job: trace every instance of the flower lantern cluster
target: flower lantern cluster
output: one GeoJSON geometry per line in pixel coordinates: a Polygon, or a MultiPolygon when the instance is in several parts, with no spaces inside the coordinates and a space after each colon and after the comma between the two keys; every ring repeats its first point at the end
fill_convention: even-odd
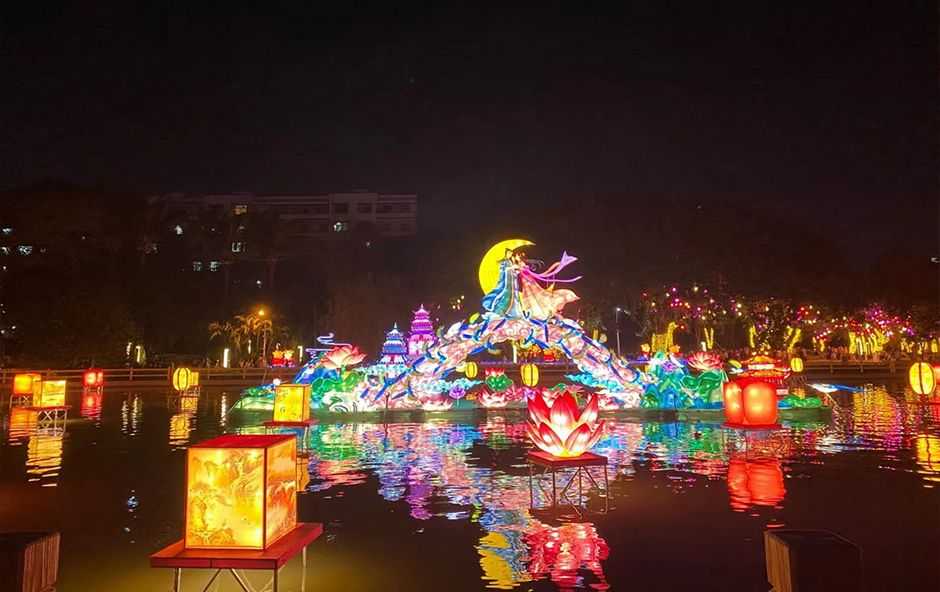
{"type": "Polygon", "coordinates": [[[571,393],[566,391],[560,394],[550,408],[541,395],[532,396],[528,402],[529,422],[527,428],[532,442],[540,449],[556,457],[576,457],[581,455],[592,447],[600,438],[603,433],[603,421],[598,421],[599,406],[596,393],[591,395],[585,407],[579,411],[576,399],[571,393]]]}

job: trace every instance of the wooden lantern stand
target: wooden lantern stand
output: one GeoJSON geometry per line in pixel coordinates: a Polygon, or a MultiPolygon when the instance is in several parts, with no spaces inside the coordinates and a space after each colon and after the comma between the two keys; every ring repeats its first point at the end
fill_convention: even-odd
{"type": "Polygon", "coordinates": [[[182,591],[182,573],[184,569],[208,569],[215,570],[202,591],[207,592],[222,572],[228,572],[244,592],[263,592],[267,590],[279,592],[279,570],[300,552],[302,561],[301,580],[301,590],[305,590],[307,547],[322,535],[323,527],[321,523],[298,523],[294,529],[263,550],[190,549],[186,549],[182,539],[149,556],[151,568],[170,568],[174,570],[173,592],[182,591]],[[254,589],[245,574],[245,570],[257,570],[272,571],[271,578],[259,591],[254,589]]]}
{"type": "Polygon", "coordinates": [[[536,505],[536,488],[545,497],[551,499],[551,507],[566,505],[577,509],[586,506],[585,493],[595,490],[604,497],[604,506],[603,513],[609,512],[609,487],[607,466],[608,460],[604,456],[588,452],[576,457],[557,457],[546,452],[533,450],[528,452],[530,501],[530,506],[534,509],[536,505]],[[591,472],[591,468],[603,468],[603,487],[591,472]],[[559,487],[558,472],[562,472],[561,489],[559,487]],[[569,477],[563,472],[568,469],[574,469],[569,477]],[[585,492],[584,481],[588,481],[588,488],[585,492]],[[547,487],[550,475],[550,489],[547,487]],[[574,488],[576,482],[577,490],[576,496],[574,488]]]}
{"type": "Polygon", "coordinates": [[[37,423],[41,423],[45,427],[49,427],[56,428],[64,426],[67,419],[68,405],[56,406],[24,407],[29,411],[35,412],[37,415],[37,423]]]}

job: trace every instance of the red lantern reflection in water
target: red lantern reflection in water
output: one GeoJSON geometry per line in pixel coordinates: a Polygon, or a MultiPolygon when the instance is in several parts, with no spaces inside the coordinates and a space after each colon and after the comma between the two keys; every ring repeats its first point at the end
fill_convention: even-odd
{"type": "Polygon", "coordinates": [[[603,571],[602,562],[608,558],[609,549],[605,540],[599,536],[593,523],[571,523],[553,527],[535,522],[533,530],[524,536],[530,557],[528,570],[534,579],[541,579],[547,576],[562,590],[566,590],[584,586],[583,577],[579,572],[589,570],[597,581],[589,584],[588,587],[595,590],[606,590],[610,588],[603,571]]]}
{"type": "Polygon", "coordinates": [[[734,511],[745,511],[754,506],[776,506],[785,499],[786,491],[784,483],[784,476],[780,461],[776,459],[757,459],[753,460],[731,459],[728,468],[727,481],[730,498],[730,505],[734,511]]]}

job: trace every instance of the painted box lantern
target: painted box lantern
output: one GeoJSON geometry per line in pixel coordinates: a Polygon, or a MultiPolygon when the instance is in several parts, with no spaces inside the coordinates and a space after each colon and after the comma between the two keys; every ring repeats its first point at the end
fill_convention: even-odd
{"type": "Polygon", "coordinates": [[[281,422],[302,422],[309,419],[310,413],[311,384],[281,384],[276,387],[274,407],[274,421],[281,422]]]}
{"type": "Polygon", "coordinates": [[[184,539],[186,549],[265,549],[284,535],[292,531],[296,525],[297,464],[296,455],[296,437],[292,435],[225,435],[198,444],[188,449],[184,539]]]}
{"type": "Polygon", "coordinates": [[[33,403],[33,407],[60,407],[65,405],[66,384],[66,380],[46,380],[41,383],[40,396],[38,399],[34,398],[33,403]]]}
{"type": "Polygon", "coordinates": [[[42,379],[41,375],[37,373],[23,373],[14,375],[13,386],[13,394],[19,396],[35,396],[39,395],[41,391],[42,379]]]}

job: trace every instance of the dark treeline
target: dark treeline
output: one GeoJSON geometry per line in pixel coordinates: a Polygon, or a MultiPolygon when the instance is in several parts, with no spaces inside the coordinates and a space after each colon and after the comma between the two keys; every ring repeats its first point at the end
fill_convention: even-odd
{"type": "MultiPolygon", "coordinates": [[[[127,342],[143,343],[151,354],[217,355],[207,331],[208,324],[262,306],[270,310],[284,345],[311,344],[317,335],[330,331],[374,354],[394,321],[406,329],[413,309],[423,303],[440,323],[450,323],[476,310],[480,294],[475,275],[479,259],[491,243],[515,235],[537,242],[528,255],[551,263],[565,250],[581,259],[570,271],[584,277],[575,287],[582,300],[577,311],[608,323],[611,309],[633,299],[643,290],[672,282],[701,282],[740,294],[819,303],[845,311],[877,300],[902,313],[916,306],[937,311],[939,268],[929,256],[903,243],[868,249],[862,236],[857,250],[845,252],[831,234],[816,232],[798,218],[732,198],[653,195],[600,196],[518,201],[481,207],[471,215],[447,218],[445,205],[420,211],[418,237],[383,241],[366,228],[307,252],[282,255],[275,219],[248,213],[250,256],[217,271],[193,272],[192,260],[207,261],[227,250],[223,231],[231,214],[210,210],[182,235],[176,234],[173,213],[151,210],[145,195],[55,185],[5,193],[0,208],[0,240],[4,270],[0,279],[4,359],[9,364],[75,365],[123,363],[127,342]],[[452,310],[450,301],[465,294],[464,309],[452,310]]],[[[833,232],[850,233],[853,229],[835,225],[833,232]]]]}

